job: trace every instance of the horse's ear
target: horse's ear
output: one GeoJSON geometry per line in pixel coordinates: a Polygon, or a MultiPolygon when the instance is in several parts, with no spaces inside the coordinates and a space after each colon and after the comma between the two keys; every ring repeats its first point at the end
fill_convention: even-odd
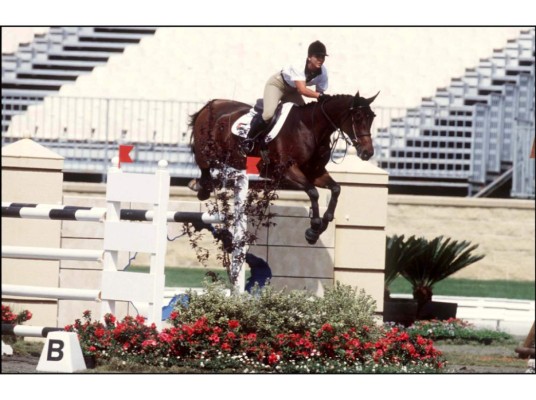
{"type": "Polygon", "coordinates": [[[372,97],[366,100],[366,102],[370,105],[375,99],[379,94],[380,92],[379,90],[378,93],[372,97]]]}
{"type": "Polygon", "coordinates": [[[360,97],[359,90],[358,90],[355,96],[357,98],[359,98],[360,97]]]}

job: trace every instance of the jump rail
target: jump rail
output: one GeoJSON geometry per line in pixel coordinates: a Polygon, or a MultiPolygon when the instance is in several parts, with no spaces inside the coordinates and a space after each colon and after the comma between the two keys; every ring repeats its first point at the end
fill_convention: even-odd
{"type": "MultiPolygon", "coordinates": [[[[105,220],[107,209],[98,207],[82,207],[61,205],[2,202],[2,217],[13,218],[56,220],[92,221],[99,222],[105,220]]],[[[167,222],[190,223],[222,223],[224,219],[223,215],[195,212],[179,212],[167,211],[167,222]]],[[[154,211],[150,210],[126,209],[120,209],[120,220],[137,221],[152,221],[154,217],[154,211]]]]}
{"type": "Polygon", "coordinates": [[[24,326],[23,325],[2,324],[2,329],[1,331],[2,335],[16,336],[31,337],[47,337],[50,332],[64,331],[64,328],[52,327],[24,326]]]}
{"type": "Polygon", "coordinates": [[[63,288],[46,287],[3,284],[1,286],[2,296],[15,296],[26,297],[30,296],[32,297],[56,299],[67,300],[79,300],[100,301],[101,297],[101,292],[96,289],[85,289],[63,288]]]}

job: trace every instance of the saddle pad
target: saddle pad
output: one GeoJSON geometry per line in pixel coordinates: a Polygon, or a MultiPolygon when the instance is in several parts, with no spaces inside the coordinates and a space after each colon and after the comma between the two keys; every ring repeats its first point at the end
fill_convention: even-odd
{"type": "MultiPolygon", "coordinates": [[[[233,134],[243,138],[247,137],[250,128],[250,124],[252,119],[257,113],[252,107],[249,112],[237,119],[230,129],[233,134]]],[[[279,118],[269,133],[265,137],[264,142],[268,143],[274,139],[277,135],[281,129],[291,109],[295,104],[287,102],[289,103],[283,103],[280,117],[279,118]]]]}

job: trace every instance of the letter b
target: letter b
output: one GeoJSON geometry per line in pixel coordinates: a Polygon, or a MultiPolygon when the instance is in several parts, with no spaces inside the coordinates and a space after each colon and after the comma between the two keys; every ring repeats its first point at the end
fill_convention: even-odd
{"type": "Polygon", "coordinates": [[[64,355],[63,350],[63,349],[65,345],[63,341],[62,340],[58,340],[50,339],[49,342],[47,353],[47,360],[50,361],[58,361],[62,360],[64,355]]]}

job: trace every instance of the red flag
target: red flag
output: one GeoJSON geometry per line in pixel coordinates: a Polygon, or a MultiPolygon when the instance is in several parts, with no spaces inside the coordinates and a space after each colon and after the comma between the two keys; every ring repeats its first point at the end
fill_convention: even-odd
{"type": "Polygon", "coordinates": [[[257,165],[260,161],[260,157],[247,157],[246,160],[246,173],[251,174],[259,174],[259,169],[258,171],[257,165]]]}
{"type": "Polygon", "coordinates": [[[121,163],[132,163],[133,161],[129,155],[130,151],[135,147],[131,145],[120,145],[119,148],[119,167],[121,163]]]}

